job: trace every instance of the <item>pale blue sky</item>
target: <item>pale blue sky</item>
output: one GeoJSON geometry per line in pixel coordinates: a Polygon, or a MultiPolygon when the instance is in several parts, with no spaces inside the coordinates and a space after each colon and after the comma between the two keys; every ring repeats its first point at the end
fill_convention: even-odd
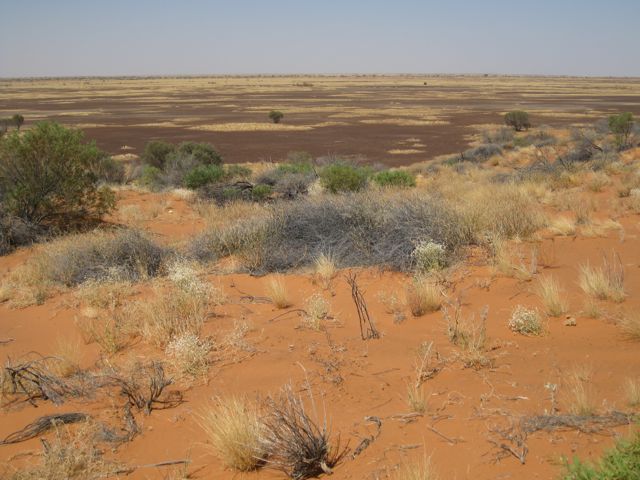
{"type": "Polygon", "coordinates": [[[37,76],[274,73],[480,73],[640,76],[640,0],[530,0],[425,1],[409,0],[236,0],[230,1],[206,0],[0,0],[0,77],[37,76]]]}

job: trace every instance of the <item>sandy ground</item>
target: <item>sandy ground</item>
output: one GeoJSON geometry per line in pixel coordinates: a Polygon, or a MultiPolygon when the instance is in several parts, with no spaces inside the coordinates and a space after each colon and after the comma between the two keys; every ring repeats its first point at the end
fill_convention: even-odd
{"type": "MultiPolygon", "coordinates": [[[[240,322],[247,324],[246,350],[231,361],[213,365],[206,378],[190,383],[178,382],[170,388],[182,390],[185,402],[175,408],[153,411],[150,416],[137,415],[143,433],[111,454],[133,466],[189,457],[191,478],[206,479],[253,478],[284,478],[281,474],[268,471],[240,475],[225,469],[206,446],[206,437],[194,419],[218,396],[243,394],[251,398],[263,397],[290,381],[304,397],[311,391],[319,412],[326,411],[334,434],[354,450],[361,440],[377,430],[366,418],[375,415],[383,422],[378,438],[356,458],[349,457],[335,469],[334,479],[390,479],[398,466],[429,455],[440,479],[551,479],[560,472],[560,456],[594,458],[612,445],[615,436],[629,434],[634,427],[615,427],[606,435],[590,435],[572,431],[536,432],[526,439],[529,451],[524,466],[512,456],[502,457],[490,440],[502,441],[491,430],[504,428],[524,415],[542,414],[554,408],[547,384],[558,385],[556,404],[561,414],[569,411],[571,404],[567,372],[577,368],[591,370],[590,393],[598,411],[627,410],[623,386],[627,379],[640,378],[639,344],[625,338],[614,320],[622,313],[640,310],[640,216],[628,215],[618,219],[626,234],[613,231],[601,237],[557,237],[544,230],[536,247],[541,252],[538,276],[551,274],[562,283],[576,326],[565,326],[565,317],[547,319],[547,333],[541,337],[525,337],[509,331],[507,321],[516,304],[542,308],[533,283],[496,274],[481,256],[473,256],[450,273],[446,295],[451,304],[460,303],[464,316],[479,315],[488,306],[487,332],[493,366],[479,369],[465,368],[458,358],[459,350],[449,343],[442,311],[415,318],[407,311],[405,321],[396,322],[380,297],[396,291],[401,296],[410,279],[404,274],[357,269],[359,282],[382,338],[375,340],[361,341],[356,312],[342,271],[326,290],[313,281],[312,274],[290,274],[284,278],[293,303],[290,315],[258,299],[266,295],[266,278],[239,274],[208,274],[207,280],[222,287],[228,298],[204,326],[204,335],[222,336],[240,322]],[[601,302],[604,313],[600,319],[586,318],[582,312],[585,298],[577,283],[579,264],[600,264],[602,254],[617,251],[624,264],[627,299],[622,303],[601,302]],[[414,381],[416,357],[422,345],[432,342],[438,371],[422,385],[427,405],[424,415],[412,416],[406,398],[407,386],[414,381]],[[315,292],[330,302],[332,317],[324,333],[304,328],[296,310],[315,292]]],[[[46,303],[17,310],[0,304],[0,339],[14,339],[0,347],[0,360],[15,359],[34,351],[44,355],[54,355],[58,339],[77,341],[85,368],[104,360],[95,344],[82,344],[74,321],[79,309],[70,292],[48,299],[46,303]]],[[[203,229],[203,222],[187,201],[166,194],[120,191],[118,212],[132,205],[147,215],[127,215],[167,244],[183,240],[203,229]]],[[[118,396],[66,402],[58,408],[45,401],[0,412],[0,439],[24,426],[38,416],[56,412],[82,411],[117,422],[113,408],[123,401],[118,396]]],[[[37,452],[41,447],[38,438],[15,445],[0,446],[0,460],[6,461],[25,452],[37,452]]],[[[110,361],[132,356],[138,359],[156,358],[163,353],[134,344],[110,361]]],[[[28,248],[0,258],[0,272],[12,271],[30,255],[28,248]]],[[[126,478],[164,479],[168,468],[139,469],[126,478]]],[[[148,289],[144,284],[131,289],[131,299],[144,298],[148,289]]],[[[516,246],[528,257],[535,245],[523,243],[516,246]]],[[[610,189],[598,195],[603,199],[614,198],[610,189]]]]}

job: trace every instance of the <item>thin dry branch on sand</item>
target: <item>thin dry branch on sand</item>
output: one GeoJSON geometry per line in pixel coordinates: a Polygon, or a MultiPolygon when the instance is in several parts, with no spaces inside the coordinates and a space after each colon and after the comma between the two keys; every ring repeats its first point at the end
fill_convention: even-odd
{"type": "Polygon", "coordinates": [[[380,336],[368,311],[366,303],[363,294],[359,288],[356,279],[356,274],[352,273],[349,273],[346,278],[348,283],[351,287],[352,298],[356,306],[359,319],[362,340],[375,339],[380,337],[380,336]]]}
{"type": "Polygon", "coordinates": [[[7,445],[22,442],[36,437],[60,425],[76,423],[89,420],[91,418],[88,414],[80,413],[64,413],[44,416],[40,417],[20,430],[9,435],[0,441],[0,445],[7,445]]]}
{"type": "Polygon", "coordinates": [[[335,446],[330,445],[330,433],[325,416],[322,426],[317,425],[306,412],[302,399],[293,392],[291,386],[285,386],[277,398],[268,397],[266,403],[266,415],[262,442],[268,455],[265,466],[282,471],[293,480],[301,480],[318,476],[324,473],[331,474],[334,468],[345,456],[348,452],[348,448],[341,449],[339,439],[335,446]]]}
{"type": "MultiPolygon", "coordinates": [[[[0,375],[2,391],[9,395],[23,397],[13,401],[27,401],[35,405],[37,399],[49,400],[58,405],[63,404],[65,397],[79,397],[83,392],[79,387],[70,383],[55,375],[50,371],[46,363],[48,359],[44,358],[18,363],[7,362],[0,375]]],[[[9,402],[6,406],[14,402],[9,402]]]]}

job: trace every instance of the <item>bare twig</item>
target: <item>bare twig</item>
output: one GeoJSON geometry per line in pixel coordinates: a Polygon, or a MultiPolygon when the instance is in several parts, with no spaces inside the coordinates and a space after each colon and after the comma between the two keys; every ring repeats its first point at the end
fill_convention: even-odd
{"type": "Polygon", "coordinates": [[[361,338],[364,340],[380,338],[380,334],[377,330],[373,321],[369,314],[364,297],[357,284],[355,273],[351,273],[346,277],[348,283],[351,287],[352,298],[356,306],[360,324],[361,338]]]}
{"type": "Polygon", "coordinates": [[[36,437],[59,425],[76,423],[87,420],[91,418],[88,414],[80,413],[65,413],[61,414],[49,415],[40,417],[33,422],[29,424],[22,429],[7,436],[4,440],[0,441],[0,445],[7,445],[22,442],[36,437]]]}

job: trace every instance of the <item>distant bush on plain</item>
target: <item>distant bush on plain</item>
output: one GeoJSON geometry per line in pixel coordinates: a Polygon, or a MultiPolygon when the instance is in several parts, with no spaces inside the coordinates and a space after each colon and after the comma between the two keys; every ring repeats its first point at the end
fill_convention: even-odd
{"type": "Polygon", "coordinates": [[[531,123],[527,112],[519,110],[514,110],[516,111],[511,111],[505,114],[504,120],[506,125],[511,127],[517,132],[525,130],[531,127],[531,123]]]}

